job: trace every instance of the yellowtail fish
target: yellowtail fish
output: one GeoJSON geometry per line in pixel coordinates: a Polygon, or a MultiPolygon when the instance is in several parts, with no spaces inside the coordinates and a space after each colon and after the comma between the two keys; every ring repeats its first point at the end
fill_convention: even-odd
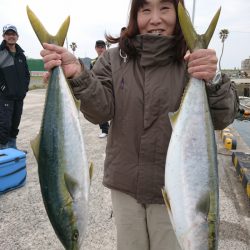
{"type": "MultiPolygon", "coordinates": [[[[176,235],[182,250],[218,250],[219,203],[218,174],[217,163],[217,148],[215,138],[214,129],[210,113],[204,81],[191,77],[184,94],[179,110],[173,114],[169,114],[173,129],[166,159],[165,174],[165,186],[163,189],[163,195],[176,235]]],[[[191,52],[201,48],[207,48],[216,26],[220,13],[220,9],[218,10],[205,34],[199,36],[195,31],[189,17],[180,2],[178,8],[178,14],[181,27],[186,41],[191,52]]]]}
{"type": "MultiPolygon", "coordinates": [[[[88,219],[88,202],[89,196],[90,176],[87,159],[84,146],[84,141],[79,119],[79,114],[80,102],[75,99],[68,84],[61,67],[55,67],[52,72],[48,86],[42,122],[39,134],[36,139],[31,142],[33,151],[38,163],[38,169],[40,185],[44,204],[50,221],[58,238],[67,250],[76,250],[80,249],[85,236],[88,219]]],[[[70,21],[69,16],[64,22],[58,32],[55,36],[50,35],[45,29],[39,20],[27,5],[27,13],[31,24],[41,44],[44,42],[56,44],[62,46],[66,37],[70,21]]]]}

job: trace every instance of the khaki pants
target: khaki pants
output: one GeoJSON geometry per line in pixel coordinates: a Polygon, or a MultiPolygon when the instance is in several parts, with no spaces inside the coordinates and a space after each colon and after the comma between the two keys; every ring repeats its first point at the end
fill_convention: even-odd
{"type": "Polygon", "coordinates": [[[144,205],[139,203],[131,196],[115,190],[111,190],[111,194],[117,234],[117,250],[181,250],[178,243],[169,218],[165,205],[155,204],[144,205]]]}

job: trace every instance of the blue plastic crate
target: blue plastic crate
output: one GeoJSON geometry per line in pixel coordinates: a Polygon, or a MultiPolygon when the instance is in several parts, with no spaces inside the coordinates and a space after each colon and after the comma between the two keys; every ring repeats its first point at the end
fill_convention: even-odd
{"type": "Polygon", "coordinates": [[[21,187],[25,185],[27,172],[26,169],[26,154],[22,151],[15,149],[11,148],[7,148],[7,149],[0,150],[0,195],[14,189],[21,187]]]}

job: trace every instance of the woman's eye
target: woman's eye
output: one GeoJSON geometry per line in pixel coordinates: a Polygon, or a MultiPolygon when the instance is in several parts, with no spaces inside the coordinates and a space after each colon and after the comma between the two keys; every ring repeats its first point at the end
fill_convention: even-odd
{"type": "Polygon", "coordinates": [[[160,9],[162,10],[167,10],[171,8],[167,6],[166,6],[165,6],[160,9]]]}
{"type": "Polygon", "coordinates": [[[142,12],[149,12],[151,10],[147,8],[144,9],[142,9],[142,12]]]}

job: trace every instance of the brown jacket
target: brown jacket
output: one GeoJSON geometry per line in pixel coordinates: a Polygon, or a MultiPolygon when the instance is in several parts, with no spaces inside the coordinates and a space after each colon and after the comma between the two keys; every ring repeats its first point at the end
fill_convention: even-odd
{"type": "MultiPolygon", "coordinates": [[[[164,174],[166,154],[172,130],[168,116],[168,113],[178,109],[187,80],[185,63],[177,63],[174,59],[174,38],[159,37],[148,35],[139,35],[135,42],[139,55],[136,60],[128,59],[125,63],[117,47],[109,50],[96,62],[92,72],[86,70],[78,78],[71,81],[75,96],[81,100],[81,110],[89,121],[97,124],[111,119],[111,126],[109,132],[107,144],[103,183],[106,187],[119,190],[132,196],[140,203],[163,203],[161,192],[164,182],[164,174]]],[[[210,106],[215,129],[221,129],[233,122],[237,107],[236,92],[229,80],[224,77],[224,81],[219,90],[208,89],[210,106]]]]}

